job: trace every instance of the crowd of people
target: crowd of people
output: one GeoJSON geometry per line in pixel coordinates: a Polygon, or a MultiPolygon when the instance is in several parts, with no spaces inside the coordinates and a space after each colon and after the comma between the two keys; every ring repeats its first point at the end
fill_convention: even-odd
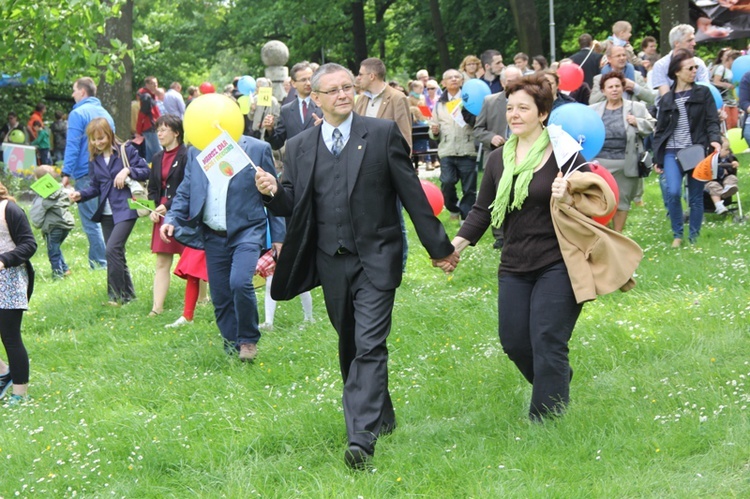
{"type": "MultiPolygon", "coordinates": [[[[405,208],[434,266],[451,273],[460,263],[460,254],[492,228],[494,247],[503,251],[498,274],[498,332],[503,349],[533,387],[528,415],[535,422],[562,415],[569,402],[572,374],[567,347],[584,303],[607,291],[632,289],[632,276],[642,255],[639,246],[623,235],[629,209],[643,199],[642,156],[651,149],[672,228],[672,247],[680,247],[684,238],[682,187],[687,176],[689,215],[688,241],[696,243],[702,227],[704,189],[722,214],[727,210],[723,202],[737,192],[737,159],[730,153],[722,129],[734,124],[739,111],[750,111],[750,72],[736,97],[730,68],[736,51],[723,50],[710,67],[694,55],[694,29],[685,24],[670,31],[671,52],[658,58],[655,38],[644,36],[639,54],[630,43],[631,25],[619,20],[608,39],[596,43],[586,33],[579,38],[580,50],[569,58],[549,63],[545,57],[517,53],[508,67],[497,49],[465,57],[458,68],[445,69],[438,81],[422,68],[405,87],[387,79],[387,66],[377,57],[362,61],[356,76],[340,65],[299,62],[291,67],[286,98],[245,111],[245,131],[237,143],[256,168],[243,168],[226,184],[212,183],[199,166],[198,149],[185,143],[183,120],[186,107],[198,94],[192,86],[186,103],[177,81],[165,92],[152,75],[146,78],[133,103],[130,141],[118,141],[112,117],[97,98],[95,81],[84,76],[72,84],[74,104],[65,127],[50,125],[51,144],[40,104],[24,129],[13,112],[1,134],[8,139],[18,130],[40,148],[39,178],[51,172],[49,153],[62,161],[62,184],[69,191],[34,200],[31,219],[44,236],[54,278],[71,274],[60,247],[74,226],[69,206],[75,202],[88,245],[90,269],[107,269],[107,305],[120,307],[136,298],[126,259],[126,242],[140,215],[130,200],[147,179],[148,219],[153,225],[150,250],[156,255],[151,318],[163,314],[175,255],[180,255],[175,274],[187,280],[184,311],[168,328],[190,324],[206,280],[226,353],[250,363],[256,358],[262,329],[272,328],[276,301],[301,297],[305,321],[314,321],[311,289],[321,284],[328,316],[338,334],[348,446],[343,457],[352,469],[369,467],[378,437],[396,429],[397,422],[388,387],[386,339],[390,331],[395,292],[404,274],[408,243],[403,214],[405,208]],[[616,179],[620,200],[579,153],[570,162],[554,149],[547,124],[552,111],[575,102],[590,105],[605,125],[604,144],[595,159],[616,179]],[[426,198],[413,167],[439,170],[445,209],[460,228],[451,241],[426,198]],[[693,146],[705,154],[720,152],[721,173],[710,182],[695,179],[683,151],[693,146]],[[462,86],[476,78],[490,90],[477,114],[462,105],[462,86]],[[559,69],[571,63],[581,67],[584,81],[576,90],[561,90],[559,69]],[[264,324],[260,320],[253,274],[267,276],[264,324]],[[580,250],[596,243],[606,248],[597,261],[580,250]],[[707,85],[711,80],[722,92],[723,108],[720,112],[707,85]],[[414,126],[427,126],[429,136],[412,141],[414,126]],[[614,212],[611,229],[591,219],[614,212]]],[[[37,246],[23,211],[0,183],[0,329],[11,369],[0,363],[0,397],[12,386],[12,401],[25,401],[29,359],[21,340],[21,319],[34,285],[29,261],[37,246]]],[[[224,93],[238,99],[236,79],[224,93]]],[[[273,83],[259,78],[259,89],[273,83]]]]}

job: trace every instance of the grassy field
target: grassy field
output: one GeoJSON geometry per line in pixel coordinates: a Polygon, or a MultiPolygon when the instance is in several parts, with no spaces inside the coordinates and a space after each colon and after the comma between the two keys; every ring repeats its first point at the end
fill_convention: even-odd
{"type": "MultiPolygon", "coordinates": [[[[0,497],[97,497],[487,497],[750,497],[750,387],[750,225],[707,214],[699,244],[675,250],[655,178],[648,178],[646,206],[633,209],[626,231],[645,251],[634,291],[609,295],[585,306],[570,345],[574,371],[568,415],[547,424],[532,424],[525,418],[531,389],[503,353],[497,337],[497,253],[488,234],[476,248],[469,248],[454,276],[448,278],[432,267],[412,231],[408,272],[397,296],[390,346],[390,382],[399,424],[397,431],[379,441],[372,472],[356,473],[346,468],[342,458],[346,443],[335,333],[327,321],[319,288],[313,293],[316,323],[303,329],[299,300],[278,305],[275,331],[264,334],[254,366],[224,356],[210,305],[199,307],[194,324],[178,330],[163,328],[181,314],[184,282],[174,277],[164,315],[150,319],[153,256],[149,253],[150,224],[141,219],[127,247],[139,299],[119,309],[106,308],[105,273],[87,270],[85,236],[78,228],[62,247],[74,274],[64,281],[52,281],[43,243],[34,259],[38,275],[37,290],[22,329],[31,360],[30,404],[13,409],[0,407],[0,497]]],[[[746,209],[750,209],[750,185],[741,171],[746,209]]],[[[442,215],[451,237],[459,227],[442,215]]]]}

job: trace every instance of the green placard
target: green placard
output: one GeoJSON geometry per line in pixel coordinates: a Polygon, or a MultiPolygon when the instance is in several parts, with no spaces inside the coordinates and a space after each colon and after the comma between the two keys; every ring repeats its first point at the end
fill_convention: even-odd
{"type": "Polygon", "coordinates": [[[128,208],[135,210],[142,209],[146,208],[152,211],[155,210],[155,202],[151,200],[143,199],[138,199],[128,198],[128,208]]]}
{"type": "Polygon", "coordinates": [[[58,190],[62,187],[54,178],[53,176],[47,173],[36,181],[31,185],[31,189],[37,193],[43,198],[47,198],[58,190]]]}

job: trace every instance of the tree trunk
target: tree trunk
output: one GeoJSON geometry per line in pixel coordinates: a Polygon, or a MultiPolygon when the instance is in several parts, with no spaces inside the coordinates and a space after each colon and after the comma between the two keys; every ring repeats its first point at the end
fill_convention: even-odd
{"type": "Polygon", "coordinates": [[[689,0],[660,0],[660,39],[659,48],[662,55],[666,55],[671,49],[669,41],[669,31],[675,26],[679,24],[685,24],[689,23],[689,0]]]}
{"type": "Polygon", "coordinates": [[[353,62],[356,68],[349,68],[354,71],[358,70],[360,62],[368,57],[367,38],[364,11],[364,1],[355,1],[351,3],[352,13],[352,31],[354,42],[354,60],[353,62]]]}
{"type": "Polygon", "coordinates": [[[396,0],[377,0],[375,8],[375,23],[377,28],[378,44],[378,56],[382,61],[386,62],[386,49],[385,45],[386,33],[386,28],[384,22],[384,17],[387,10],[396,0]]]}
{"type": "MultiPolygon", "coordinates": [[[[520,51],[526,53],[530,58],[536,55],[544,53],[543,51],[536,6],[535,2],[530,0],[510,0],[510,7],[513,14],[519,47],[520,51]]],[[[512,63],[509,56],[507,62],[512,63]]]]}
{"type": "MultiPolygon", "coordinates": [[[[131,120],[130,103],[134,96],[133,87],[133,62],[129,56],[124,59],[124,73],[112,84],[107,83],[102,73],[98,82],[98,96],[102,103],[103,107],[109,111],[114,120],[118,137],[124,140],[130,138],[131,134],[130,127],[131,120]]],[[[120,19],[108,19],[105,28],[105,34],[100,38],[99,45],[105,47],[110,47],[110,39],[118,39],[129,48],[133,47],[132,25],[133,21],[133,0],[127,0],[122,6],[120,19]]]]}
{"type": "Polygon", "coordinates": [[[439,0],[430,0],[430,10],[439,58],[440,64],[442,69],[441,73],[451,67],[450,57],[446,38],[439,5],[439,0]]]}

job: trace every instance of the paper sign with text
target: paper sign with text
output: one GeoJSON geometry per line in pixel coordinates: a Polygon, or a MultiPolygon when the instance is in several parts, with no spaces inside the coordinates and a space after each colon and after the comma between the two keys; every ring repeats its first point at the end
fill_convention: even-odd
{"type": "Polygon", "coordinates": [[[263,106],[268,107],[272,105],[272,87],[262,87],[258,89],[256,100],[256,106],[263,106]]]}
{"type": "Polygon", "coordinates": [[[229,182],[231,178],[250,164],[250,159],[238,144],[232,138],[227,132],[223,132],[213,141],[197,156],[197,160],[202,169],[211,183],[220,185],[229,182]]]}
{"type": "Polygon", "coordinates": [[[456,123],[462,128],[466,126],[466,123],[461,112],[463,105],[463,101],[459,99],[455,99],[448,102],[446,106],[449,112],[453,118],[456,123]]]}
{"type": "Polygon", "coordinates": [[[61,184],[56,181],[53,176],[48,173],[41,177],[37,180],[30,186],[32,190],[39,194],[43,198],[47,198],[62,187],[61,184]]]}

